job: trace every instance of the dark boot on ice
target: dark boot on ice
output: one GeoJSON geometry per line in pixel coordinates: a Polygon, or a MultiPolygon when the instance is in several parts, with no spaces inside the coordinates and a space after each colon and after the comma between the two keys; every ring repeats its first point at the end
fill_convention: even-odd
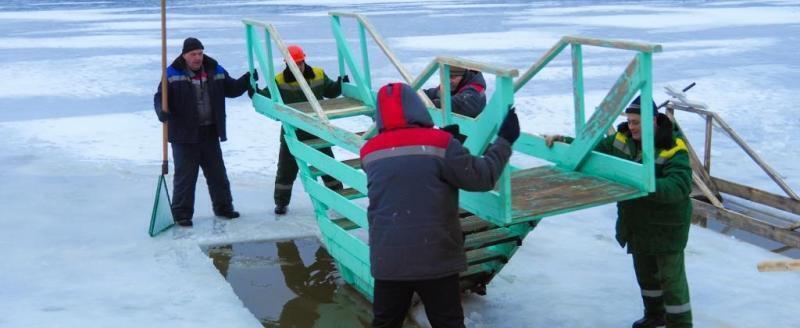
{"type": "Polygon", "coordinates": [[[287,209],[288,210],[286,205],[276,205],[275,210],[274,208],[274,213],[278,215],[283,215],[287,213],[287,209]]]}
{"type": "Polygon", "coordinates": [[[642,318],[633,323],[632,328],[659,328],[666,327],[665,317],[664,314],[660,314],[648,315],[647,314],[642,318]]]}
{"type": "Polygon", "coordinates": [[[175,221],[179,226],[186,227],[192,227],[193,225],[192,219],[190,218],[176,218],[175,221]]]}
{"type": "Polygon", "coordinates": [[[232,219],[240,217],[240,213],[237,211],[231,209],[229,210],[225,210],[215,211],[215,215],[226,219],[232,219]]]}

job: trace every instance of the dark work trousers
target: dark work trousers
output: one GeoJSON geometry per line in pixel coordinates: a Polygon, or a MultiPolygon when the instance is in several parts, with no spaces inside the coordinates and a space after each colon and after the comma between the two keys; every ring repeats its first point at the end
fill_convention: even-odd
{"type": "Polygon", "coordinates": [[[674,253],[654,255],[638,254],[634,253],[633,258],[635,273],[640,287],[645,308],[645,315],[650,316],[665,315],[667,328],[685,328],[692,327],[692,320],[689,289],[685,271],[683,252],[674,253]]]}
{"type": "Polygon", "coordinates": [[[199,143],[172,143],[172,149],[175,167],[174,183],[174,191],[172,203],[172,211],[175,219],[192,218],[194,209],[195,191],[199,170],[201,168],[206,179],[213,207],[214,212],[233,210],[232,197],[218,137],[215,125],[200,127],[199,143]]]}
{"type": "Polygon", "coordinates": [[[408,312],[414,291],[418,294],[424,305],[428,320],[434,328],[443,327],[464,327],[464,319],[462,306],[460,300],[459,277],[458,274],[431,280],[409,281],[397,281],[375,280],[373,296],[374,300],[373,305],[374,318],[372,322],[372,328],[401,327],[408,312]]]}
{"type": "MultiPolygon", "coordinates": [[[[291,153],[285,141],[283,127],[280,133],[280,148],[278,162],[278,167],[275,180],[274,199],[275,204],[279,206],[286,206],[290,203],[293,184],[296,179],[299,170],[295,158],[291,153]]],[[[326,186],[334,190],[339,190],[343,187],[339,181],[327,175],[322,177],[326,186]]],[[[303,141],[316,138],[316,136],[297,128],[296,131],[299,141],[303,141]]],[[[331,157],[334,157],[330,146],[319,150],[331,157]]]]}

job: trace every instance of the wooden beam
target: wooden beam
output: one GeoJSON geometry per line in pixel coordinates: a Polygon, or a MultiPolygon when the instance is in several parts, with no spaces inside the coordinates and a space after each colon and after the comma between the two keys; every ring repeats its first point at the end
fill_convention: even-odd
{"type": "Polygon", "coordinates": [[[766,223],[745,215],[722,208],[717,208],[710,204],[693,199],[692,202],[694,208],[695,214],[713,218],[725,224],[781,243],[790,247],[800,248],[800,232],[788,230],[784,227],[779,227],[766,223]]]}
{"type": "Polygon", "coordinates": [[[702,180],[697,174],[693,174],[692,177],[695,184],[701,191],[703,194],[715,207],[722,208],[724,207],[721,201],[717,197],[702,180]]]}
{"type": "Polygon", "coordinates": [[[720,192],[726,193],[735,196],[772,207],[798,215],[800,215],[800,201],[783,196],[774,194],[755,188],[743,185],[719,178],[713,177],[711,178],[717,186],[720,192]]]}
{"type": "Polygon", "coordinates": [[[774,261],[765,261],[758,263],[757,267],[759,272],[764,272],[787,271],[800,271],[800,260],[776,260],[774,261]]]}

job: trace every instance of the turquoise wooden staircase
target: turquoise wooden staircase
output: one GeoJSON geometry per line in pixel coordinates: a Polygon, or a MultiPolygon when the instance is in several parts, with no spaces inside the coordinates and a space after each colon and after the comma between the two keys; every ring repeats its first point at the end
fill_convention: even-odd
{"type": "Polygon", "coordinates": [[[372,300],[373,282],[369,265],[366,174],[360,169],[358,156],[361,146],[376,133],[374,124],[353,132],[336,123],[359,116],[373,117],[378,86],[372,86],[368,40],[376,45],[397,70],[399,78],[417,90],[438,126],[458,123],[462,133],[468,136],[464,144],[474,154],[479,154],[492,142],[508,108],[513,105],[515,93],[529,83],[539,71],[569,45],[572,53],[575,114],[575,141],[570,144],[558,143],[549,149],[540,136],[524,133],[514,146],[515,156],[529,156],[550,161],[552,165],[536,167],[507,167],[494,190],[487,192],[460,192],[461,221],[469,267],[461,276],[461,288],[483,294],[487,285],[511,258],[527,234],[533,230],[541,218],[641,196],[654,190],[652,111],[644,107],[642,114],[644,163],[635,163],[591,151],[633,97],[640,92],[645,107],[652,103],[652,54],[661,50],[660,46],[621,41],[612,41],[565,36],[522,75],[516,70],[459,58],[437,57],[415,78],[402,65],[367,19],[359,14],[331,12],[330,16],[333,35],[336,40],[340,74],[349,74],[351,82],[342,84],[343,98],[316,100],[288,53],[284,42],[273,25],[252,20],[244,20],[247,42],[248,63],[251,72],[256,68],[268,79],[257,87],[270,89],[271,98],[255,94],[252,100],[256,112],[282,122],[288,147],[298,162],[301,180],[314,205],[316,218],[326,246],[336,260],[343,279],[372,300]],[[452,66],[468,68],[494,77],[493,90],[483,111],[476,119],[452,113],[449,96],[443,98],[442,109],[435,108],[420,88],[438,72],[444,95],[449,95],[449,72],[452,66]],[[604,99],[586,121],[584,113],[582,46],[595,46],[631,50],[636,54],[604,99]],[[275,63],[286,62],[310,101],[301,103],[287,104],[282,101],[274,80],[275,63]],[[354,52],[342,26],[342,19],[352,19],[357,25],[359,51],[354,52]],[[350,154],[352,158],[331,158],[317,149],[333,145],[350,154]],[[325,174],[335,177],[346,186],[342,191],[335,191],[325,186],[319,177],[325,174]],[[298,128],[315,135],[317,139],[301,141],[295,136],[298,128]]]}

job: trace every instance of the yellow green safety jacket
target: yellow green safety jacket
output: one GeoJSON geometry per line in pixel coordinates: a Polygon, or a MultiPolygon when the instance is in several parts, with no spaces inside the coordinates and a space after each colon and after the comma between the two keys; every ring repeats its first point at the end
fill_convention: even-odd
{"type": "MultiPolygon", "coordinates": [[[[628,253],[657,254],[681,252],[687,244],[692,208],[689,196],[692,186],[692,175],[687,148],[683,138],[674,135],[672,122],[663,113],[657,116],[655,173],[656,177],[656,190],[648,195],[640,198],[618,202],[618,218],[616,226],[616,238],[622,247],[628,245],[628,253]]],[[[604,139],[594,150],[641,163],[641,144],[632,140],[627,123],[623,123],[618,128],[617,133],[604,139]]]]}

